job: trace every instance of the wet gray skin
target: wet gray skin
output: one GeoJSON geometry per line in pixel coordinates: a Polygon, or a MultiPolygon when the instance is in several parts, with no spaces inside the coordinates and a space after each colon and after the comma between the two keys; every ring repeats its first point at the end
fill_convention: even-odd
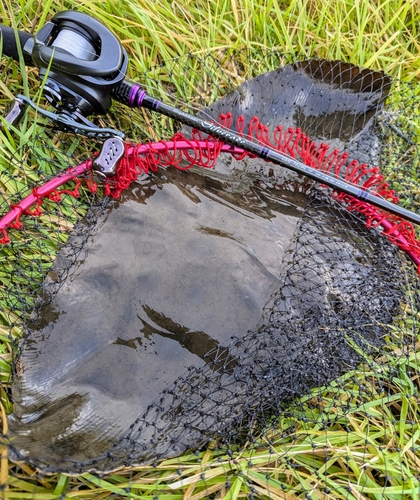
{"type": "MultiPolygon", "coordinates": [[[[349,222],[346,231],[331,229],[334,219],[348,217],[339,209],[307,208],[309,185],[287,172],[255,159],[242,162],[220,160],[214,172],[181,172],[168,170],[136,182],[100,220],[64,283],[55,283],[55,276],[66,263],[67,249],[81,237],[76,233],[63,250],[44,287],[43,294],[52,298],[30,329],[15,367],[13,390],[15,410],[9,419],[12,458],[26,460],[46,471],[112,470],[127,463],[141,464],[172,456],[230,432],[254,407],[266,407],[268,395],[276,402],[287,400],[320,383],[325,383],[351,364],[352,355],[342,336],[334,341],[334,350],[322,345],[314,316],[311,343],[291,326],[316,306],[321,311],[341,310],[363,290],[366,316],[386,321],[375,299],[374,281],[390,278],[376,276],[376,265],[369,252],[382,250],[381,244],[357,222],[349,222]],[[300,300],[293,299],[293,284],[307,279],[292,265],[298,239],[311,246],[313,255],[304,253],[299,257],[318,286],[315,296],[303,287],[300,300]],[[319,214],[319,219],[330,225],[327,253],[322,225],[301,216],[319,214]],[[295,373],[305,351],[313,357],[307,368],[295,373]],[[326,369],[341,345],[343,364],[326,369]],[[334,284],[334,301],[331,297],[331,275],[343,281],[334,284]],[[309,371],[317,358],[317,375],[309,371]],[[294,342],[296,355],[287,355],[294,342]]],[[[249,117],[257,115],[272,128],[279,123],[304,127],[315,139],[328,140],[341,149],[347,146],[370,160],[379,150],[379,144],[371,129],[374,115],[380,110],[390,82],[380,73],[363,73],[348,64],[339,69],[324,60],[292,66],[253,79],[205,111],[215,117],[228,110],[249,117]]],[[[396,306],[398,290],[390,290],[388,311],[396,306]]],[[[379,329],[371,332],[369,342],[376,344],[384,333],[379,329]]]]}

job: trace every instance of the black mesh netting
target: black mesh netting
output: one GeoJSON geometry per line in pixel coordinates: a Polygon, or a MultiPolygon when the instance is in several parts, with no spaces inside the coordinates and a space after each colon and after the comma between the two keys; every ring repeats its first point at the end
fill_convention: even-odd
{"type": "MultiPolygon", "coordinates": [[[[327,189],[257,159],[236,160],[224,154],[211,172],[197,168],[183,173],[170,167],[141,177],[117,200],[110,201],[80,185],[80,197],[63,195],[60,202],[44,200],[40,217],[22,216],[23,228],[9,231],[11,244],[1,247],[2,403],[9,414],[2,437],[12,463],[9,469],[9,491],[48,492],[48,473],[84,474],[51,489],[51,495],[89,496],[89,485],[99,486],[98,497],[226,498],[339,499],[417,498],[419,493],[418,344],[419,295],[417,270],[408,256],[381,234],[381,227],[367,228],[363,216],[340,205],[327,189]]],[[[351,153],[349,158],[378,165],[405,207],[417,210],[419,86],[392,81],[388,76],[338,62],[317,61],[293,64],[295,58],[274,54],[224,53],[179,59],[159,66],[140,78],[148,93],[214,119],[227,111],[250,122],[254,115],[273,133],[276,126],[299,128],[314,140],[351,153]]],[[[81,161],[99,145],[56,134],[47,128],[25,136],[13,151],[2,150],[2,212],[58,172],[81,161]]],[[[133,141],[170,139],[181,126],[142,110],[136,119],[117,107],[108,122],[127,131],[133,141]]]]}

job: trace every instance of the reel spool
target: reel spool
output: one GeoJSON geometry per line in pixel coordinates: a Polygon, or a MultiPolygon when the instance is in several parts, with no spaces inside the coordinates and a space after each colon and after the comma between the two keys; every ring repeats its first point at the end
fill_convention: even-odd
{"type": "Polygon", "coordinates": [[[55,15],[34,37],[25,43],[24,52],[30,56],[39,70],[39,77],[44,83],[44,94],[48,101],[62,114],[79,123],[90,124],[86,117],[93,114],[104,114],[111,108],[111,93],[124,80],[128,62],[128,57],[120,42],[106,27],[93,18],[83,13],[72,11],[65,11],[55,15]]]}

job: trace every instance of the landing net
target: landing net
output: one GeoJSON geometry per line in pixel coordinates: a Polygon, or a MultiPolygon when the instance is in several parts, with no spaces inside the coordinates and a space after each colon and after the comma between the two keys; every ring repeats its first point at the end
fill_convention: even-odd
{"type": "MultiPolygon", "coordinates": [[[[413,228],[382,213],[373,217],[366,207],[246,155],[214,155],[216,143],[166,119],[142,111],[139,128],[118,108],[110,119],[136,142],[171,141],[178,131],[177,141],[203,141],[186,155],[172,149],[158,155],[156,147],[142,157],[134,145],[117,182],[102,186],[90,172],[41,197],[39,187],[62,171],[86,160],[100,146],[57,134],[45,127],[2,154],[3,215],[31,193],[36,197],[31,213],[21,214],[2,236],[11,240],[1,248],[3,360],[2,365],[2,405],[9,417],[3,421],[4,454],[13,460],[3,477],[7,494],[75,495],[86,489],[109,498],[299,498],[416,498],[419,492],[418,347],[419,294],[417,269],[404,249],[415,254],[418,248],[413,228]],[[130,316],[126,309],[130,296],[142,306],[130,316]],[[149,362],[154,348],[159,354],[157,375],[149,362]],[[195,164],[212,168],[179,172],[195,164]],[[156,382],[163,371],[168,374],[164,384],[156,382]],[[199,305],[206,292],[213,302],[199,305]],[[110,347],[120,350],[117,358],[108,354],[110,347]],[[86,268],[96,257],[102,265],[86,268]],[[72,364],[85,360],[72,371],[72,364]]],[[[148,93],[217,120],[232,112],[231,128],[240,128],[242,116],[248,126],[255,115],[274,144],[276,127],[299,129],[318,144],[327,143],[343,161],[337,175],[362,183],[370,181],[374,164],[378,190],[389,198],[396,192],[404,207],[419,210],[417,188],[419,87],[342,63],[313,62],[310,66],[311,86],[307,87],[306,73],[289,66],[295,59],[277,54],[253,54],[238,52],[183,58],[152,69],[140,79],[148,93]],[[242,83],[281,66],[286,70],[257,80],[230,93],[242,83]]]]}

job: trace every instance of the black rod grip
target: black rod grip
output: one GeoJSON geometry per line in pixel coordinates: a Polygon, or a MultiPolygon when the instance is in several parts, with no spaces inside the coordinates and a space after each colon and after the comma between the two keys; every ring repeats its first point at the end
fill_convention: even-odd
{"type": "MultiPolygon", "coordinates": [[[[0,25],[0,28],[2,40],[2,54],[8,57],[10,57],[19,62],[19,55],[15,32],[15,30],[11,27],[0,25]]],[[[17,31],[18,37],[19,42],[22,50],[27,40],[33,36],[28,33],[21,31],[17,31]]],[[[27,65],[33,65],[33,62],[30,56],[24,53],[24,60],[27,65]]]]}

